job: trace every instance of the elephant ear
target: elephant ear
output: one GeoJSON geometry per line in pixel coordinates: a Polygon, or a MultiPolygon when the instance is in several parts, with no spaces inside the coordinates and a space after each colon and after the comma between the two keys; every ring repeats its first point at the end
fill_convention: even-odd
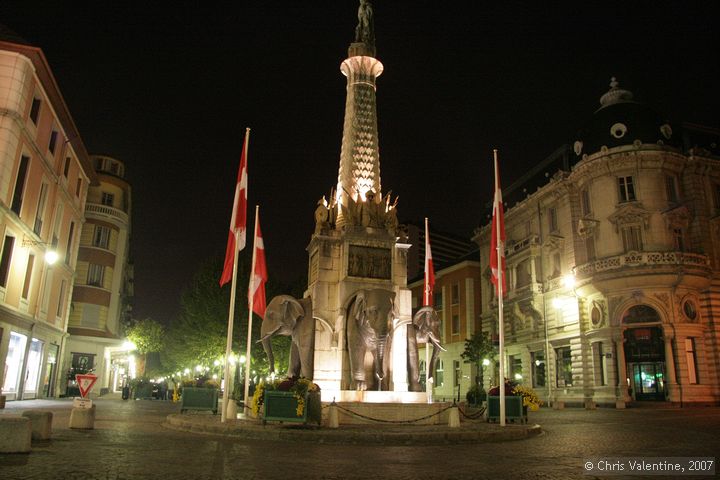
{"type": "Polygon", "coordinates": [[[286,326],[293,331],[296,326],[298,319],[304,315],[304,310],[301,304],[295,298],[287,297],[283,303],[284,310],[283,321],[286,326]]]}
{"type": "Polygon", "coordinates": [[[354,307],[355,316],[354,320],[356,321],[359,326],[367,322],[367,316],[365,312],[366,304],[366,298],[365,291],[361,290],[356,293],[354,301],[354,307]]]}

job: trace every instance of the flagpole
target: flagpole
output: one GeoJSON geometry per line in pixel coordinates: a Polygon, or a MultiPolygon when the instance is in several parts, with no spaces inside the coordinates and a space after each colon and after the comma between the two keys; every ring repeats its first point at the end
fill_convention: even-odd
{"type": "Polygon", "coordinates": [[[495,196],[494,203],[496,210],[493,221],[499,223],[495,226],[496,234],[497,275],[498,314],[499,342],[499,395],[500,425],[504,427],[506,423],[505,400],[505,376],[504,353],[504,333],[503,310],[503,279],[504,273],[502,265],[502,253],[504,246],[501,240],[501,230],[499,209],[502,205],[497,205],[498,201],[497,194],[499,187],[497,149],[493,149],[494,161],[495,185],[495,196]]]}
{"type": "MultiPolygon", "coordinates": [[[[226,411],[230,394],[233,386],[230,382],[230,358],[232,354],[232,345],[236,291],[236,283],[238,260],[238,230],[234,227],[233,236],[234,234],[233,268],[230,303],[228,317],[228,330],[226,344],[224,371],[224,387],[221,416],[221,423],[227,422],[226,411]]],[[[247,159],[249,136],[250,128],[246,128],[246,133],[243,148],[243,153],[247,159]]],[[[233,209],[237,208],[236,203],[233,203],[233,209]]],[[[233,202],[238,202],[236,197],[233,202]]]]}
{"type": "MultiPolygon", "coordinates": [[[[429,350],[431,343],[428,338],[425,345],[425,359],[426,381],[426,389],[427,403],[432,403],[433,401],[432,395],[433,391],[434,373],[432,377],[431,376],[429,360],[429,350]]],[[[425,305],[429,305],[429,286],[427,258],[427,250],[425,253],[426,258],[425,263],[425,283],[424,288],[425,290],[424,295],[425,305]]],[[[425,236],[426,250],[429,243],[428,237],[429,233],[428,222],[428,218],[425,216],[425,236]]]]}
{"type": "MultiPolygon", "coordinates": [[[[224,378],[224,389],[222,405],[221,422],[226,422],[227,418],[226,411],[228,404],[229,397],[231,393],[232,386],[230,383],[230,357],[232,353],[232,343],[234,322],[234,318],[236,291],[236,283],[238,260],[238,253],[236,249],[234,254],[233,273],[231,286],[230,305],[228,317],[228,330],[226,342],[224,378]]],[[[235,232],[236,238],[236,246],[237,244],[237,232],[235,232]]]]}
{"type": "MultiPolygon", "coordinates": [[[[256,205],[254,233],[253,234],[253,251],[251,267],[251,272],[248,292],[253,292],[247,296],[249,296],[248,328],[246,354],[244,391],[244,408],[250,409],[249,400],[248,402],[250,377],[251,355],[252,329],[253,304],[254,298],[254,281],[257,249],[255,243],[257,241],[256,234],[257,236],[259,213],[259,205],[256,205]]],[[[248,414],[251,412],[243,412],[248,414]]]]}

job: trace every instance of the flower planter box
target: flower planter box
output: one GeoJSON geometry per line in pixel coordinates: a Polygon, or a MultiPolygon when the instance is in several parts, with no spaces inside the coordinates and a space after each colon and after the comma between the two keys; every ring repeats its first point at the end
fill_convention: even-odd
{"type": "Polygon", "coordinates": [[[288,391],[267,390],[264,392],[263,411],[263,422],[272,421],[303,423],[311,423],[316,422],[319,426],[321,423],[321,404],[319,392],[312,392],[305,395],[305,407],[301,416],[297,415],[298,402],[293,393],[288,391]]]}
{"type": "MultiPolygon", "coordinates": [[[[523,405],[523,396],[505,396],[505,416],[507,421],[518,421],[522,423],[527,423],[528,419],[527,414],[527,407],[523,405]]],[[[500,417],[500,396],[488,396],[487,412],[487,421],[499,421],[500,417]]]]}
{"type": "Polygon", "coordinates": [[[134,391],[134,399],[152,399],[152,385],[148,384],[143,384],[137,386],[134,391]]]}
{"type": "Polygon", "coordinates": [[[214,388],[204,388],[184,387],[182,391],[181,402],[181,413],[183,413],[187,410],[209,410],[216,414],[218,410],[218,390],[214,388]]]}

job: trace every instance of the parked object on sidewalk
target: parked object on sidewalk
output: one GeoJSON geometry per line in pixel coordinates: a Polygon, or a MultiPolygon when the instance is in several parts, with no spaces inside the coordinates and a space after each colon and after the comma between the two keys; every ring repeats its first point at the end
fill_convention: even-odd
{"type": "Polygon", "coordinates": [[[181,414],[188,410],[209,410],[216,414],[218,410],[218,390],[214,388],[183,387],[181,399],[181,414]]]}
{"type": "Polygon", "coordinates": [[[96,411],[96,407],[94,404],[89,408],[73,408],[71,412],[69,423],[69,428],[74,429],[94,429],[94,424],[96,411]]]}
{"type": "Polygon", "coordinates": [[[31,430],[32,440],[50,440],[52,431],[52,427],[53,413],[48,410],[24,410],[22,416],[31,420],[31,430]]]}
{"type": "Polygon", "coordinates": [[[31,423],[29,418],[21,416],[9,415],[4,415],[0,417],[0,453],[23,453],[30,452],[31,448],[31,440],[32,436],[31,423]]]}

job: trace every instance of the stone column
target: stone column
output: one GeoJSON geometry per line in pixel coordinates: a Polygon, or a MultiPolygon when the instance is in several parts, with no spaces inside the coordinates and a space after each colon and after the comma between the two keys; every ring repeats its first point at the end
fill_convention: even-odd
{"type": "Polygon", "coordinates": [[[672,346],[672,342],[674,338],[674,334],[669,331],[669,327],[664,326],[663,329],[664,344],[665,350],[665,370],[666,380],[665,384],[668,394],[668,400],[672,402],[679,402],[679,398],[677,398],[677,385],[675,365],[672,346]]]}
{"type": "Polygon", "coordinates": [[[626,381],[627,375],[627,370],[624,348],[624,344],[623,331],[621,330],[614,336],[613,340],[615,345],[615,356],[617,364],[618,375],[616,391],[616,408],[625,408],[625,403],[630,400],[627,390],[627,385],[626,381]]]}

